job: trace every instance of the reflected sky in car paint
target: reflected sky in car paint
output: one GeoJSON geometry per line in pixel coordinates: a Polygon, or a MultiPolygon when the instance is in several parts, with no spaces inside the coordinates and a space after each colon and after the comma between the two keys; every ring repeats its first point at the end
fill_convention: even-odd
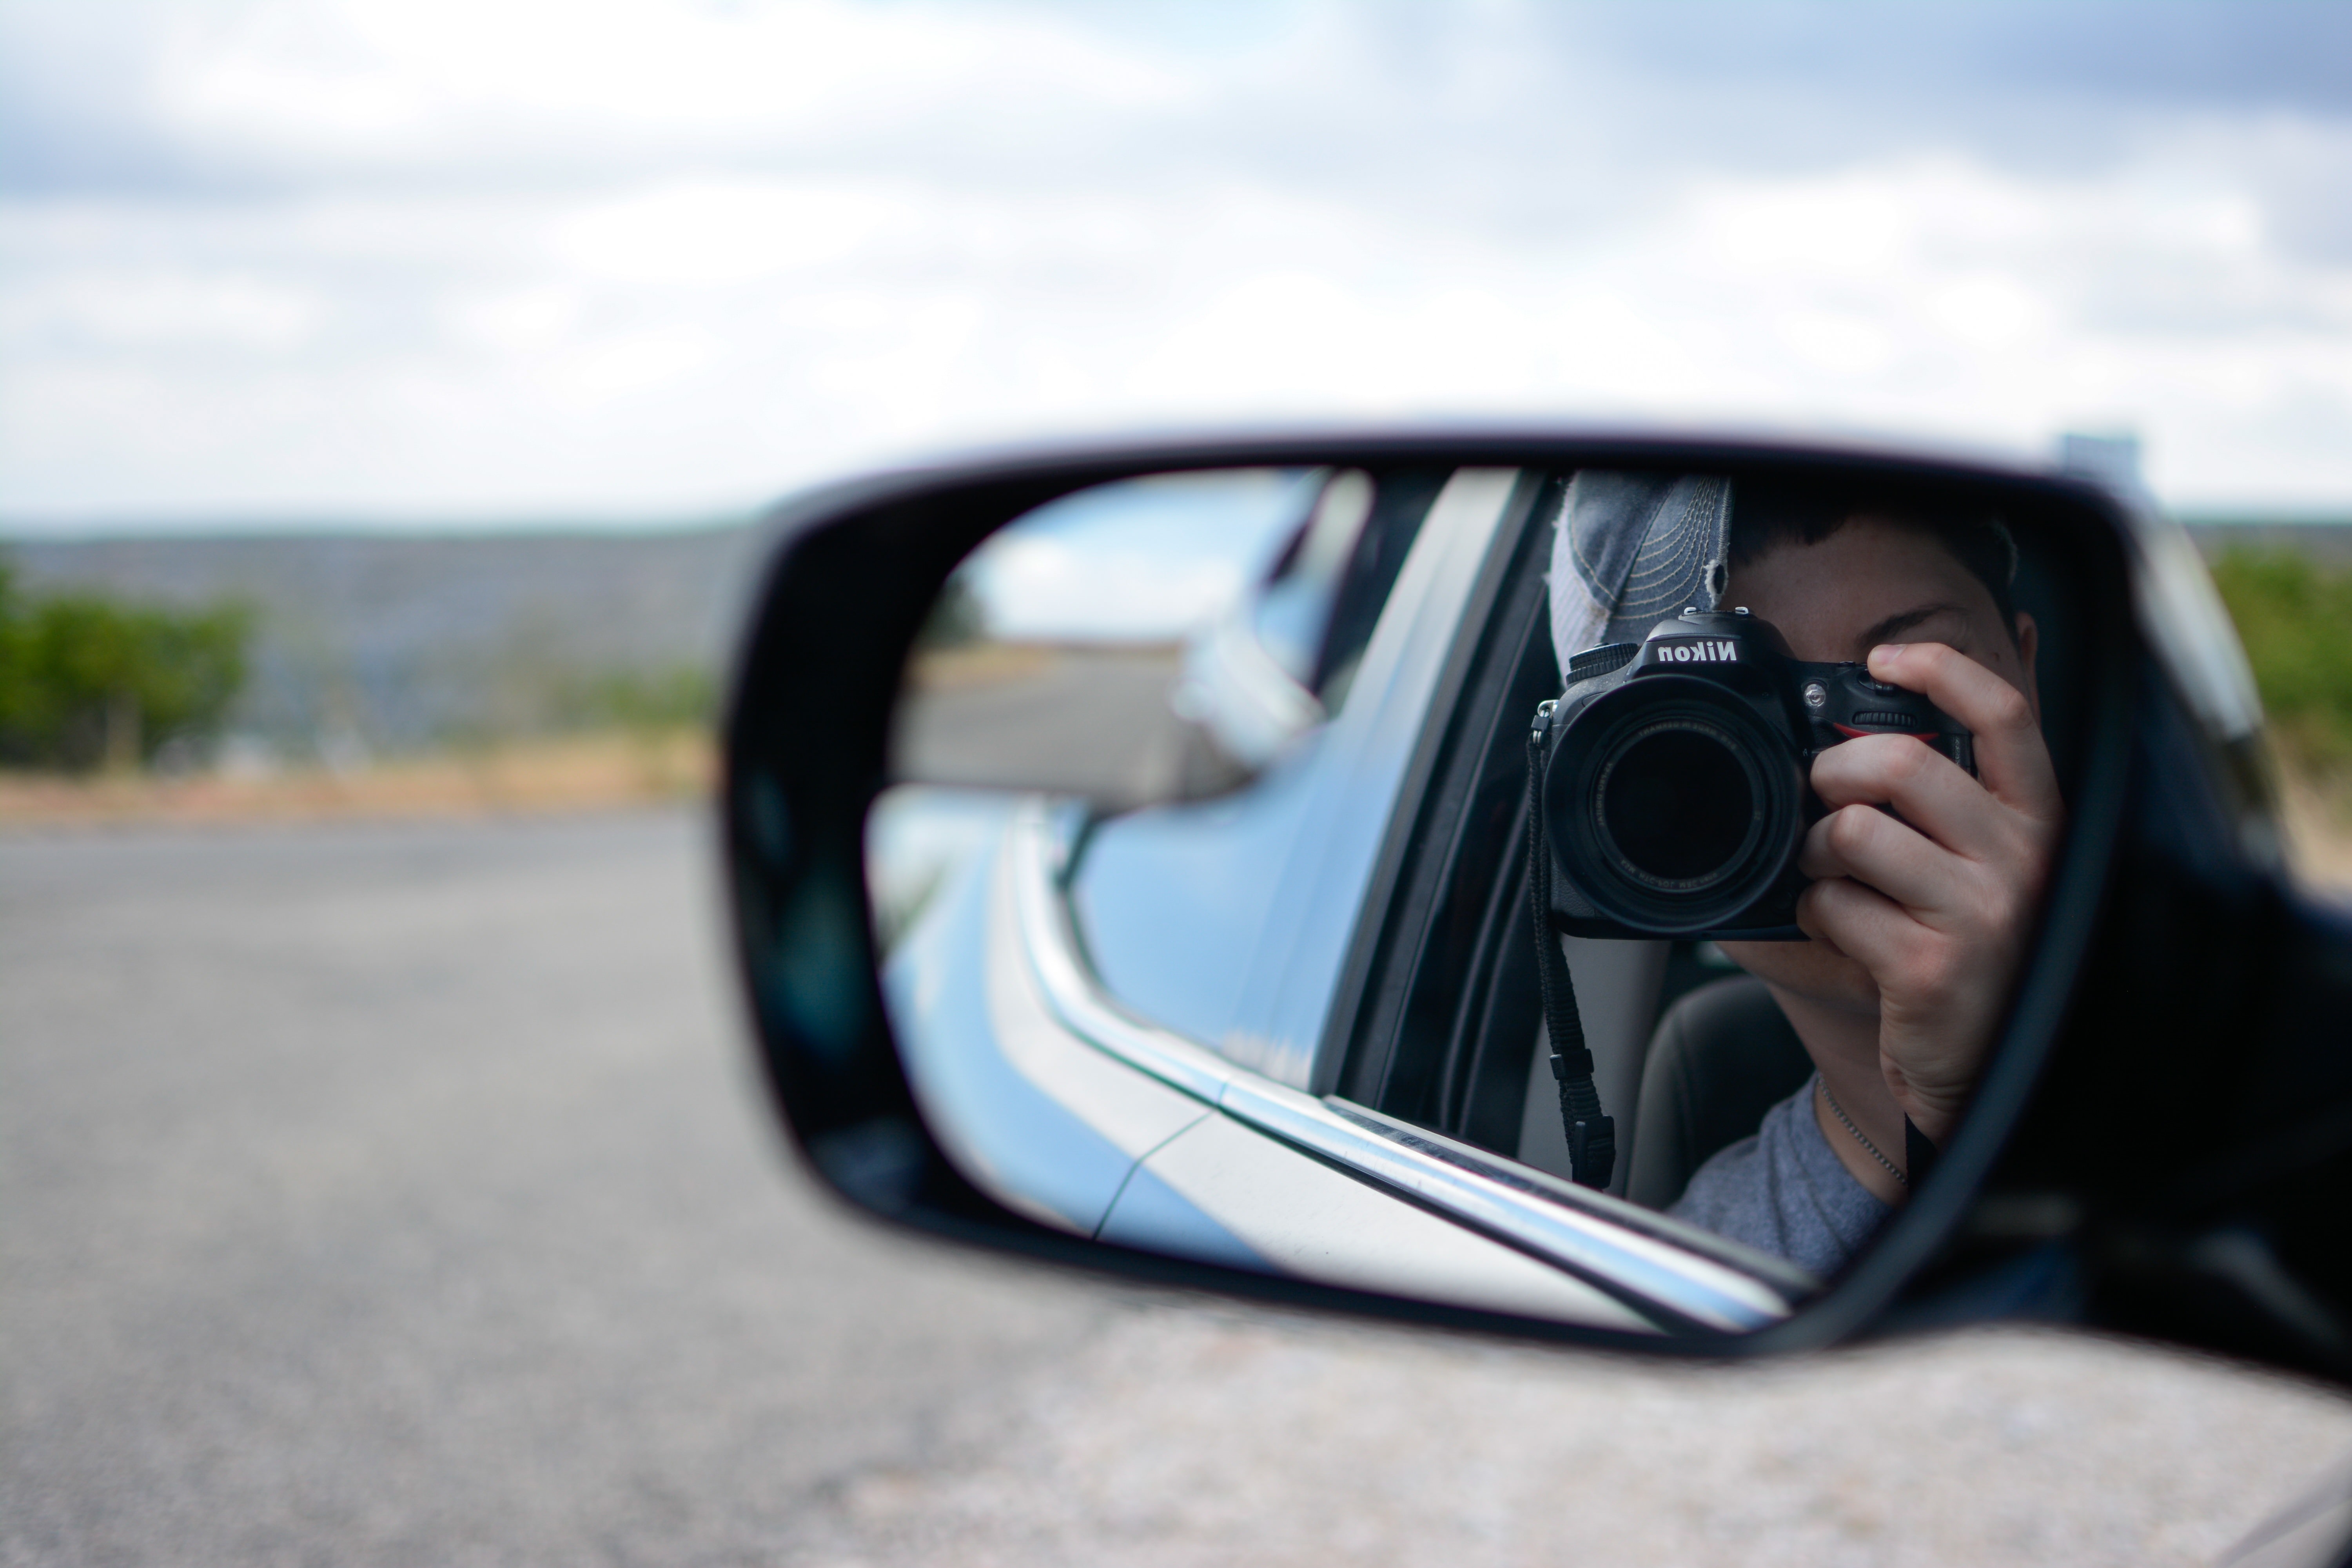
{"type": "Polygon", "coordinates": [[[1021,797],[1001,791],[904,784],[883,790],[868,811],[866,833],[866,879],[876,927],[886,938],[903,931],[931,898],[945,889],[959,867],[986,849],[1015,812],[1021,797]]]}
{"type": "MultiPolygon", "coordinates": [[[[943,1145],[971,1167],[965,1173],[1018,1209],[1045,1210],[1081,1235],[1118,1219],[1117,1241],[1267,1272],[1271,1266],[1195,1205],[1141,1167],[1139,1155],[1124,1152],[1006,1058],[988,1005],[985,969],[990,943],[1018,938],[991,927],[990,881],[1013,796],[998,796],[1007,806],[992,816],[964,809],[961,822],[983,824],[991,841],[950,866],[882,972],[886,1006],[919,1102],[943,1145]]],[[[925,802],[919,797],[908,817],[928,804],[970,808],[971,801],[925,802]]],[[[926,791],[929,795],[977,793],[926,791]]]]}
{"type": "Polygon", "coordinates": [[[1189,1258],[1265,1273],[1277,1272],[1269,1262],[1209,1217],[1145,1164],[1138,1166],[1118,1195],[1098,1235],[1101,1240],[1162,1255],[1189,1258]]]}
{"type": "Polygon", "coordinates": [[[1214,615],[1261,574],[1312,500],[1311,482],[1301,470],[1233,469],[1152,476],[1085,489],[1031,511],[990,539],[968,559],[963,569],[992,635],[1011,639],[1160,640],[1181,635],[1214,615]]]}
{"type": "Polygon", "coordinates": [[[1108,991],[1140,1016],[1197,1042],[1223,1049],[1235,1030],[1248,1026],[1240,1007],[1255,955],[1264,944],[1267,921],[1307,813],[1324,796],[1316,769],[1316,742],[1311,741],[1249,789],[1220,801],[1138,812],[1103,824],[1093,834],[1071,886],[1072,903],[1087,952],[1108,991]]]}
{"type": "Polygon", "coordinates": [[[1015,1206],[1042,1205],[1079,1234],[1091,1234],[1108,1211],[1136,1163],[1007,1062],[998,1047],[985,1005],[984,963],[989,933],[987,891],[993,853],[967,857],[911,930],[882,973],[886,1004],[919,1103],[947,1149],[983,1167],[965,1173],[1003,1196],[1018,1195],[1015,1206]]]}

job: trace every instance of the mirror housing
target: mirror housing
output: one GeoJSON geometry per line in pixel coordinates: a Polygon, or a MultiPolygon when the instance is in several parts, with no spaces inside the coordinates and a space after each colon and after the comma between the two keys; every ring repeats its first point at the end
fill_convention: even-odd
{"type": "MultiPolygon", "coordinates": [[[[1086,449],[884,478],[819,493],[778,514],[776,559],[739,664],[728,714],[722,809],[739,950],[763,1062],[780,1114],[822,1178],[861,1209],[970,1243],[1153,1280],[1494,1332],[1704,1354],[1754,1354],[1998,1317],[2028,1317],[2144,1333],[2352,1382],[2352,1271],[2333,1239],[2352,1194],[2352,1056],[2342,1040],[2352,993],[2352,931],[2286,881],[2251,685],[2186,538],[2119,496],[2060,477],[1850,450],[1675,439],[1407,432],[1086,449]],[[884,783],[891,720],[908,653],[950,570],[996,528],[1073,490],[1146,474],[1254,466],[1377,470],[1402,466],[1843,476],[1966,487],[2046,518],[2084,585],[2071,828],[2034,948],[1967,1122],[1897,1220],[1828,1291],[1780,1322],[1743,1337],[1637,1342],[1603,1329],[1169,1258],[1076,1237],[1008,1207],[958,1169],[926,1116],[892,1038],[862,868],[865,814],[884,783]]],[[[1263,644],[1228,619],[1186,655],[1189,713],[1245,772],[1261,767],[1318,715],[1259,677],[1263,644]]],[[[1348,973],[1359,981],[1376,930],[1358,932],[1348,973]]]]}

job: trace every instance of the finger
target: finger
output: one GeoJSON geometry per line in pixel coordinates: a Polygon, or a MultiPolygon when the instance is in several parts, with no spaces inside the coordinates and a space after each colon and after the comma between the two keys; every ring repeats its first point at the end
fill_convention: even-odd
{"type": "Polygon", "coordinates": [[[1879,891],[1847,879],[1832,879],[1813,882],[1799,900],[1797,910],[1799,928],[1818,942],[1830,945],[1858,962],[1885,992],[1886,974],[1903,973],[1921,931],[1918,923],[1896,902],[1879,891]]]}
{"type": "Polygon", "coordinates": [[[1899,735],[1874,735],[1856,738],[1823,751],[1816,759],[1809,778],[1815,793],[1833,812],[1857,805],[1889,805],[1910,827],[1947,849],[1980,862],[2006,862],[2038,854],[2052,827],[2000,798],[1947,758],[1914,738],[1899,735]]]}
{"type": "Polygon", "coordinates": [[[1799,925],[1818,942],[1833,942],[1866,972],[1879,993],[1880,1062],[1892,1088],[1907,1091],[1924,1115],[1919,1125],[1932,1136],[1940,1134],[1963,1106],[2000,1016],[2014,964],[2014,952],[1986,952],[1925,925],[1872,889],[1843,879],[1813,883],[1798,902],[1799,925]]]}
{"type": "Polygon", "coordinates": [[[1799,858],[1799,869],[1817,880],[1844,879],[1856,879],[1912,910],[1933,917],[1963,901],[1966,882],[1952,853],[1874,805],[1848,805],[1821,819],[1808,832],[1799,858]]]}
{"type": "Polygon", "coordinates": [[[1942,643],[1886,644],[1872,649],[1867,665],[1873,677],[1922,693],[1974,732],[1978,772],[1986,786],[2005,802],[2041,819],[2055,822],[2063,812],[2048,750],[2031,704],[2021,691],[1998,674],[1942,643]]]}

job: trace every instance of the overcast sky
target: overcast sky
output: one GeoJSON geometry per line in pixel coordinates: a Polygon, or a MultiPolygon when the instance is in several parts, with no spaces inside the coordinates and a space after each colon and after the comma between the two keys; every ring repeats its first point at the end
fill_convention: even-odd
{"type": "Polygon", "coordinates": [[[2352,5],[1779,4],[930,4],[919,0],[0,0],[0,517],[23,529],[178,522],[702,517],[750,508],[799,483],[948,445],[1171,424],[1476,414],[1883,432],[2041,454],[2059,429],[2138,431],[2157,492],[2175,506],[2352,510],[2352,5]]]}

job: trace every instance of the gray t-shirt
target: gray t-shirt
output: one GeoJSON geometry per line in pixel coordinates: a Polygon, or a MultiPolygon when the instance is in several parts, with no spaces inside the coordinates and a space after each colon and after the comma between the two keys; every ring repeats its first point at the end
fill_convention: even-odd
{"type": "Polygon", "coordinates": [[[1755,1133],[1717,1152],[1693,1175],[1681,1198],[1667,1211],[1675,1218],[1775,1255],[1823,1277],[1836,1273],[1874,1234],[1894,1211],[1854,1179],[1825,1141],[1811,1107],[1817,1073],[1798,1092],[1769,1108],[1755,1133]]]}

